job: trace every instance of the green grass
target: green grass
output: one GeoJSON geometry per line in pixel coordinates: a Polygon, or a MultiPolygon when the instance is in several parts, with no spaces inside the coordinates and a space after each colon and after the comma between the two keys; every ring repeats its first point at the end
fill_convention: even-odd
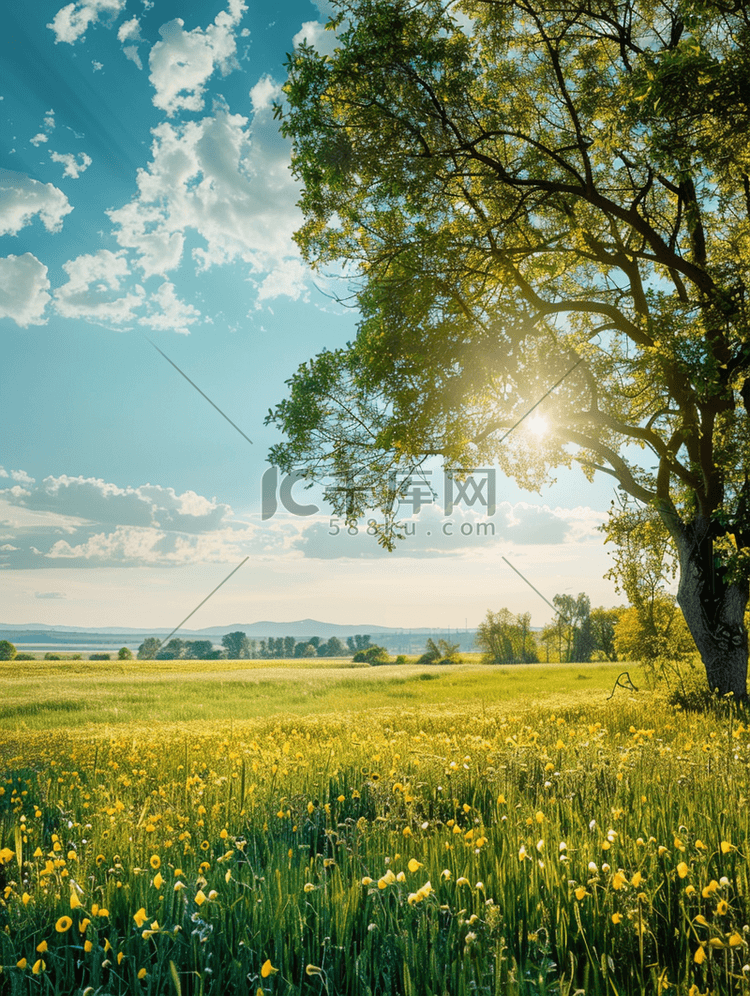
{"type": "Polygon", "coordinates": [[[591,693],[609,693],[622,666],[606,664],[485,667],[479,664],[427,667],[412,664],[371,667],[342,660],[298,661],[272,662],[122,662],[24,662],[22,671],[12,663],[0,664],[0,681],[5,692],[0,707],[0,730],[44,730],[74,725],[113,726],[123,723],[141,724],[240,721],[283,715],[302,716],[386,708],[396,703],[427,709],[447,703],[472,705],[481,708],[500,703],[528,705],[530,699],[542,703],[573,694],[584,684],[591,693]]]}
{"type": "Polygon", "coordinates": [[[687,714],[647,691],[609,693],[622,665],[353,669],[308,662],[279,666],[145,665],[122,671],[104,662],[74,669],[51,662],[25,673],[5,670],[0,723],[0,993],[59,996],[467,996],[643,996],[750,995],[750,854],[750,730],[732,713],[687,714]]]}

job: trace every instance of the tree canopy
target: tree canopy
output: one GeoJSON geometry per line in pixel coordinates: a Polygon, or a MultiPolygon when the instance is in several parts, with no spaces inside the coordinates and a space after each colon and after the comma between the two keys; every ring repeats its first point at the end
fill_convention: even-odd
{"type": "Polygon", "coordinates": [[[750,21],[745,4],[690,0],[678,4],[651,0],[334,0],[336,47],[330,56],[303,44],[290,56],[280,128],[293,140],[292,168],[302,184],[303,225],[295,236],[305,258],[318,268],[333,267],[348,276],[361,319],[356,339],[347,349],[319,354],[291,377],[289,396],[268,416],[288,437],[270,452],[274,463],[335,480],[334,507],[354,516],[369,506],[383,508],[382,543],[394,541],[396,492],[389,473],[439,453],[456,470],[496,463],[521,484],[535,489],[551,479],[553,468],[577,463],[586,475],[609,474],[632,497],[657,509],[676,546],[680,564],[679,603],[702,656],[712,689],[746,694],[747,634],[741,621],[749,593],[750,342],[746,296],[750,255],[750,156],[746,139],[750,115],[750,21]],[[531,445],[520,420],[539,399],[546,432],[531,445]]]}

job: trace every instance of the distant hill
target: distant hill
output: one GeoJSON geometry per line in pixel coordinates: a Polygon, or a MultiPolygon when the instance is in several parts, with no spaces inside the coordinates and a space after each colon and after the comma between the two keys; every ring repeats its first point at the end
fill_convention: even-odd
{"type": "MultiPolygon", "coordinates": [[[[403,627],[388,627],[372,623],[342,624],[329,623],[311,619],[288,622],[262,621],[251,623],[237,623],[208,627],[198,630],[180,629],[179,633],[183,638],[220,637],[229,632],[243,631],[251,638],[294,636],[298,638],[327,634],[331,636],[344,636],[367,633],[432,633],[436,631],[436,627],[425,627],[408,629],[403,627]]],[[[171,621],[161,628],[103,627],[72,627],[34,623],[18,624],[0,624],[0,632],[5,639],[12,639],[10,633],[41,634],[51,637],[127,636],[131,638],[139,636],[159,636],[170,632],[173,626],[171,621]]]]}
{"type": "MultiPolygon", "coordinates": [[[[174,635],[183,639],[210,639],[219,647],[222,635],[239,630],[254,640],[292,636],[300,642],[316,635],[326,640],[335,635],[345,641],[347,637],[359,634],[370,636],[373,641],[394,652],[417,652],[423,650],[427,637],[448,639],[459,643],[461,650],[471,650],[474,644],[475,629],[442,629],[434,627],[416,627],[412,629],[380,626],[375,624],[338,624],[309,619],[288,622],[262,621],[251,623],[234,623],[223,626],[213,626],[197,630],[181,629],[174,635]]],[[[20,646],[41,648],[53,646],[70,650],[112,649],[125,645],[135,650],[147,637],[153,636],[162,639],[171,632],[172,624],[159,629],[146,629],[123,627],[73,627],[30,623],[17,625],[0,623],[0,638],[7,639],[20,646]]]]}

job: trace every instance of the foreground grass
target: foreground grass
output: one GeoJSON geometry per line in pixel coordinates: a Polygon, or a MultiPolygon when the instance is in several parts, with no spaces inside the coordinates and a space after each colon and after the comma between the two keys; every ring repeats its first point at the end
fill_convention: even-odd
{"type": "MultiPolygon", "coordinates": [[[[605,702],[614,678],[597,669],[573,691],[581,667],[568,669],[563,688],[544,697],[554,677],[541,668],[498,672],[468,668],[425,680],[415,673],[395,678],[378,669],[318,679],[326,694],[319,715],[262,714],[256,719],[180,721],[175,699],[204,696],[213,683],[204,673],[201,686],[154,677],[165,725],[129,723],[105,730],[93,723],[39,731],[7,727],[0,738],[0,763],[8,775],[0,785],[1,986],[11,993],[100,994],[186,994],[456,996],[527,993],[584,994],[748,993],[748,772],[750,732],[734,717],[684,715],[644,691],[605,702]],[[521,707],[515,680],[523,681],[534,707],[521,707]],[[414,687],[420,696],[396,701],[388,696],[414,687]],[[332,708],[352,695],[356,709],[332,708]]],[[[289,696],[306,677],[284,685],[289,696]]],[[[6,708],[14,705],[15,688],[5,695],[6,708]]]]}
{"type": "Polygon", "coordinates": [[[321,661],[98,662],[32,662],[0,664],[0,683],[4,693],[0,705],[0,730],[36,730],[88,725],[108,727],[128,722],[146,726],[153,724],[239,721],[276,716],[305,716],[354,711],[398,704],[420,710],[448,703],[474,703],[480,709],[503,702],[555,701],[582,688],[609,694],[622,665],[549,665],[492,667],[470,664],[459,666],[353,665],[350,659],[321,661]]]}

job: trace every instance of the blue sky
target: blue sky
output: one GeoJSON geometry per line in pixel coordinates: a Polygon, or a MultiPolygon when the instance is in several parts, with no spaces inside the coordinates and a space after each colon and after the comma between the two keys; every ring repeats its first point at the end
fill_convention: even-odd
{"type": "Polygon", "coordinates": [[[284,395],[284,382],[303,360],[354,337],[358,315],[330,300],[331,278],[312,274],[300,259],[291,237],[300,220],[287,143],[280,135],[270,107],[280,94],[285,56],[303,38],[321,47],[331,44],[326,0],[262,4],[232,0],[181,5],[164,0],[77,0],[67,5],[40,0],[3,11],[0,177],[0,401],[0,599],[5,623],[172,627],[246,556],[249,562],[192,618],[190,626],[304,618],[410,627],[476,625],[489,609],[530,610],[537,626],[551,618],[550,610],[500,559],[509,558],[544,594],[588,592],[594,605],[621,602],[604,575],[610,564],[597,526],[612,499],[611,479],[588,484],[579,471],[560,472],[558,483],[538,495],[522,491],[497,471],[494,537],[481,532],[487,509],[464,504],[446,518],[441,468],[431,465],[436,498],[414,520],[415,535],[394,555],[385,554],[367,536],[338,533],[318,492],[293,491],[302,503],[318,503],[319,513],[302,517],[283,509],[264,521],[261,516],[261,481],[275,434],[263,417],[284,395]],[[149,338],[253,441],[249,443],[154,350],[149,338]]]}

